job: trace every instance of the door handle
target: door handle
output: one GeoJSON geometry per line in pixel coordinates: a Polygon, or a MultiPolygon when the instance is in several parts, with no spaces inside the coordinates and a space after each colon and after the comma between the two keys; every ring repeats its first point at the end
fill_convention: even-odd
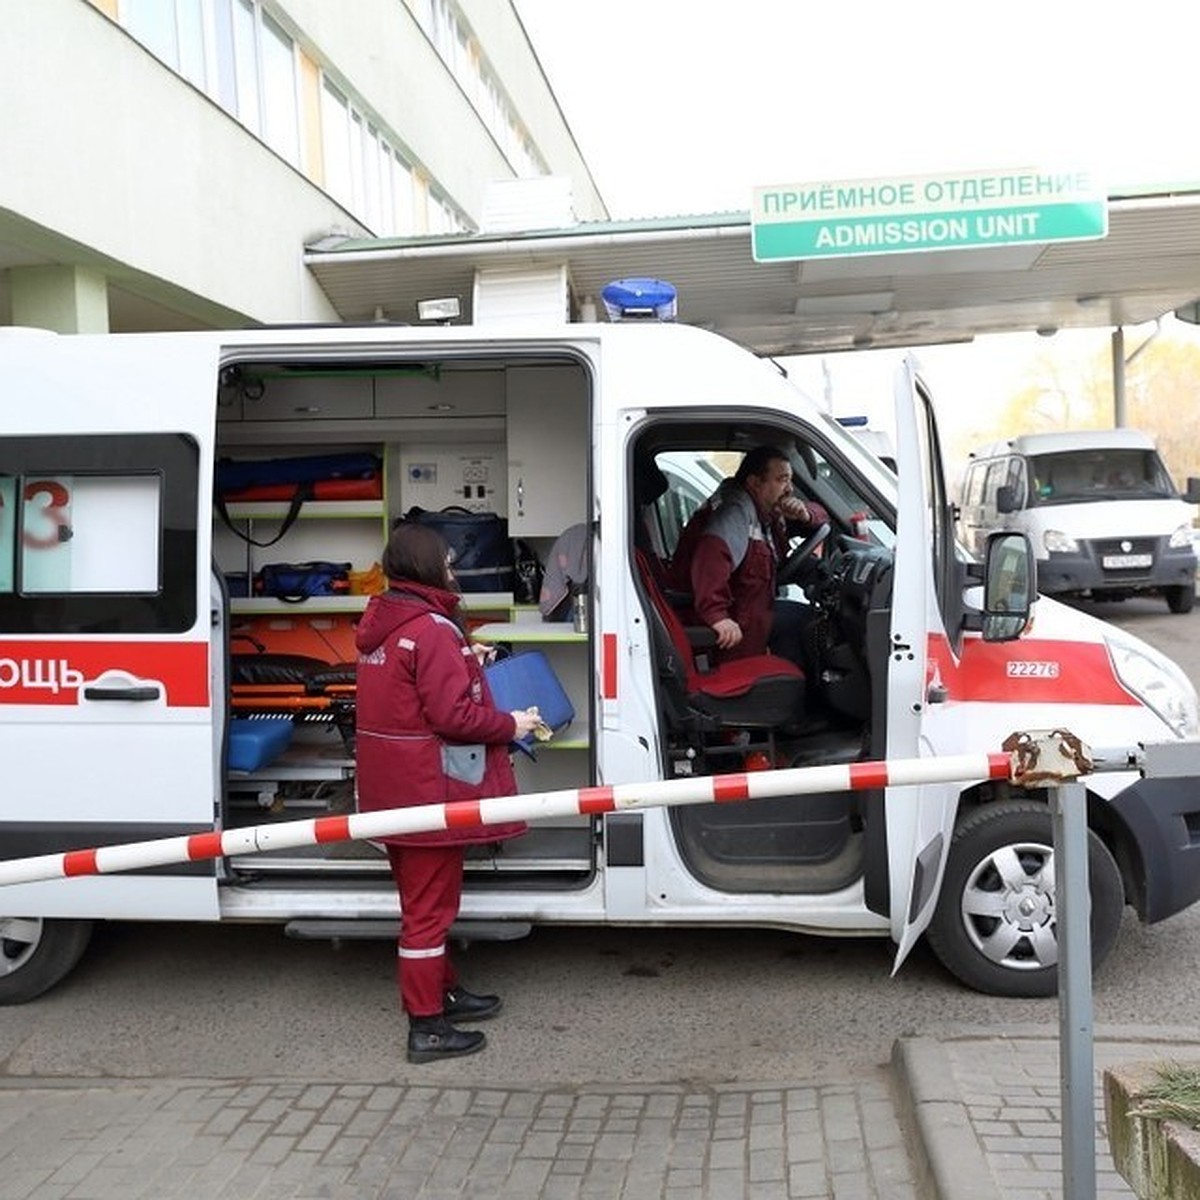
{"type": "Polygon", "coordinates": [[[84,687],[84,699],[103,701],[119,700],[144,702],[157,700],[160,696],[160,689],[153,685],[123,687],[99,686],[84,687]]]}

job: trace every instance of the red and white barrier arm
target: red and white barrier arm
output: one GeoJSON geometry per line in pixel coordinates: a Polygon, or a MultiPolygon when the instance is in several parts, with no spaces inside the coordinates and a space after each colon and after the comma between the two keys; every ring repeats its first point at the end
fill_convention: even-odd
{"type": "Polygon", "coordinates": [[[1015,761],[1008,752],[782,769],[543,792],[278,823],[0,861],[0,885],[120,872],[241,854],[395,835],[554,817],[705,803],[726,803],[823,792],[853,791],[922,784],[1011,778],[1015,761]]]}

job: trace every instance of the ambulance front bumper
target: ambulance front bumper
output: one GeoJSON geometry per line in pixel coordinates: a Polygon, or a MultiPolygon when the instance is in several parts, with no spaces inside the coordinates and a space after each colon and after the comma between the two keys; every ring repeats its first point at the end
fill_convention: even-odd
{"type": "Polygon", "coordinates": [[[1200,776],[1141,778],[1108,801],[1131,834],[1135,849],[1135,894],[1131,898],[1141,920],[1148,924],[1160,921],[1185,909],[1200,899],[1200,776]]]}

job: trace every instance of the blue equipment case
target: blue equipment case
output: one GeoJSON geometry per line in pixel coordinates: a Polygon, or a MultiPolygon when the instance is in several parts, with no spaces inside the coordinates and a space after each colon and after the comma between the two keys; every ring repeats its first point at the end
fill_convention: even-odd
{"type": "MultiPolygon", "coordinates": [[[[574,720],[575,709],[542,651],[530,650],[514,654],[484,667],[495,706],[503,710],[509,711],[536,706],[543,721],[557,734],[574,720]]],[[[532,756],[537,743],[531,734],[514,742],[513,746],[532,756]]]]}

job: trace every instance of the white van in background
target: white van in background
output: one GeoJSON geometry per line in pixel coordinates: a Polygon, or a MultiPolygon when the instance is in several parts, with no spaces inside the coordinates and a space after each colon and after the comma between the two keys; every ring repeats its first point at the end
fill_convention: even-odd
{"type": "Polygon", "coordinates": [[[989,533],[1004,529],[1028,533],[1038,560],[1038,588],[1042,594],[1120,600],[1138,594],[1162,594],[1174,614],[1193,609],[1197,561],[1193,546],[1194,505],[1200,502],[1200,480],[1189,479],[1187,493],[1181,497],[1149,435],[1129,428],[1022,435],[988,444],[972,452],[963,483],[958,523],[961,540],[976,554],[981,553],[989,533]]]}

